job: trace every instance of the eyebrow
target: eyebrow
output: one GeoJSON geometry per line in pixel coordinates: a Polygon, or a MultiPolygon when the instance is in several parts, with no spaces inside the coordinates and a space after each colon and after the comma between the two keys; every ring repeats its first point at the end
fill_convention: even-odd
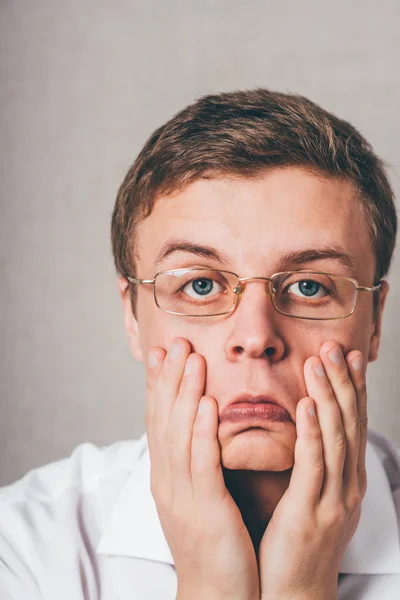
{"type": "Polygon", "coordinates": [[[231,261],[229,256],[208,245],[199,245],[187,240],[178,239],[168,241],[161,247],[153,264],[154,269],[155,268],[159,267],[164,260],[170,255],[175,252],[179,252],[191,254],[204,258],[212,259],[222,263],[230,263],[231,261]]]}
{"type": "MultiPolygon", "coordinates": [[[[208,245],[199,245],[184,239],[176,239],[165,242],[159,251],[153,264],[154,269],[158,268],[164,261],[169,256],[174,253],[183,253],[190,254],[204,258],[211,259],[221,263],[229,264],[233,264],[232,258],[228,255],[208,245]]],[[[339,246],[319,246],[319,247],[290,252],[286,254],[279,255],[279,262],[281,265],[290,264],[299,265],[305,262],[310,262],[325,259],[334,259],[355,272],[355,264],[349,255],[339,246]]]]}

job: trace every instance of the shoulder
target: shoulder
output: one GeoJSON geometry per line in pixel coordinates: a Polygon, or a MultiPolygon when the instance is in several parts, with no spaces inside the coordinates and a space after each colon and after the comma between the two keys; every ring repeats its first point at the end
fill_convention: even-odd
{"type": "Polygon", "coordinates": [[[0,488],[0,515],[5,508],[24,501],[35,502],[51,502],[68,493],[79,494],[89,493],[98,490],[101,485],[120,476],[128,476],[134,467],[136,462],[146,447],[146,437],[144,433],[139,439],[119,441],[103,448],[90,443],[83,443],[76,447],[69,457],[31,470],[18,481],[0,488]]]}
{"type": "MultiPolygon", "coordinates": [[[[10,580],[9,586],[20,585],[22,577],[24,586],[28,578],[39,579],[44,564],[48,573],[64,573],[67,582],[69,572],[71,581],[76,579],[76,562],[90,561],[116,498],[128,478],[135,470],[140,458],[148,445],[145,433],[139,439],[120,441],[106,447],[100,447],[87,443],[79,445],[68,458],[32,470],[18,481],[0,489],[0,580],[10,580]]],[[[90,578],[93,569],[88,566],[86,572],[90,578]]]]}
{"type": "Polygon", "coordinates": [[[382,434],[372,429],[368,429],[368,442],[374,450],[380,461],[385,471],[387,477],[389,481],[392,492],[393,493],[398,489],[400,493],[400,450],[386,437],[382,434]]]}

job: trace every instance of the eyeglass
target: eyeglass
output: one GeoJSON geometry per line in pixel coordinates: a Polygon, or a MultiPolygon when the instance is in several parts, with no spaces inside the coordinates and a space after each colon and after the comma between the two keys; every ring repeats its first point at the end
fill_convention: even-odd
{"type": "Polygon", "coordinates": [[[359,286],[355,279],[322,272],[308,271],[288,271],[276,273],[269,277],[252,277],[240,278],[234,273],[228,271],[194,267],[169,270],[157,273],[153,279],[139,279],[127,276],[128,281],[134,284],[154,285],[154,302],[163,311],[177,315],[196,317],[217,316],[234,312],[244,292],[244,284],[250,281],[261,280],[266,282],[266,290],[275,309],[281,314],[295,318],[315,320],[329,320],[346,318],[354,312],[357,302],[359,292],[374,292],[380,289],[381,282],[371,287],[359,286]]]}

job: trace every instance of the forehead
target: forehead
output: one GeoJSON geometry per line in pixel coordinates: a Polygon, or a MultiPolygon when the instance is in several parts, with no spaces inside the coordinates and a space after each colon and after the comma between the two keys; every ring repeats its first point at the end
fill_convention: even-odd
{"type": "MultiPolygon", "coordinates": [[[[197,180],[178,193],[157,200],[151,214],[137,227],[136,246],[140,270],[146,269],[148,275],[162,246],[174,239],[185,239],[197,244],[211,245],[229,257],[229,264],[224,265],[237,270],[275,269],[282,255],[307,249],[331,246],[343,249],[351,258],[359,274],[373,277],[375,259],[366,225],[352,184],[344,180],[336,180],[311,173],[299,168],[287,167],[271,170],[256,178],[223,178],[207,180],[197,180]]],[[[169,255],[167,268],[174,267],[178,259],[189,258],[181,253],[174,253],[169,255]]]]}

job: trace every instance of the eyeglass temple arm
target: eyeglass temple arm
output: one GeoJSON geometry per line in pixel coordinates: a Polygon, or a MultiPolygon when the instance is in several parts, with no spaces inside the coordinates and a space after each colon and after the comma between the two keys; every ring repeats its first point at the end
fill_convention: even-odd
{"type": "Polygon", "coordinates": [[[381,283],[383,282],[379,282],[378,284],[372,287],[358,286],[357,285],[357,290],[360,291],[366,291],[370,292],[377,291],[381,288],[381,283]]]}
{"type": "Polygon", "coordinates": [[[128,276],[126,276],[126,278],[129,282],[137,284],[154,284],[155,280],[154,279],[150,280],[142,279],[138,279],[128,276]]]}

